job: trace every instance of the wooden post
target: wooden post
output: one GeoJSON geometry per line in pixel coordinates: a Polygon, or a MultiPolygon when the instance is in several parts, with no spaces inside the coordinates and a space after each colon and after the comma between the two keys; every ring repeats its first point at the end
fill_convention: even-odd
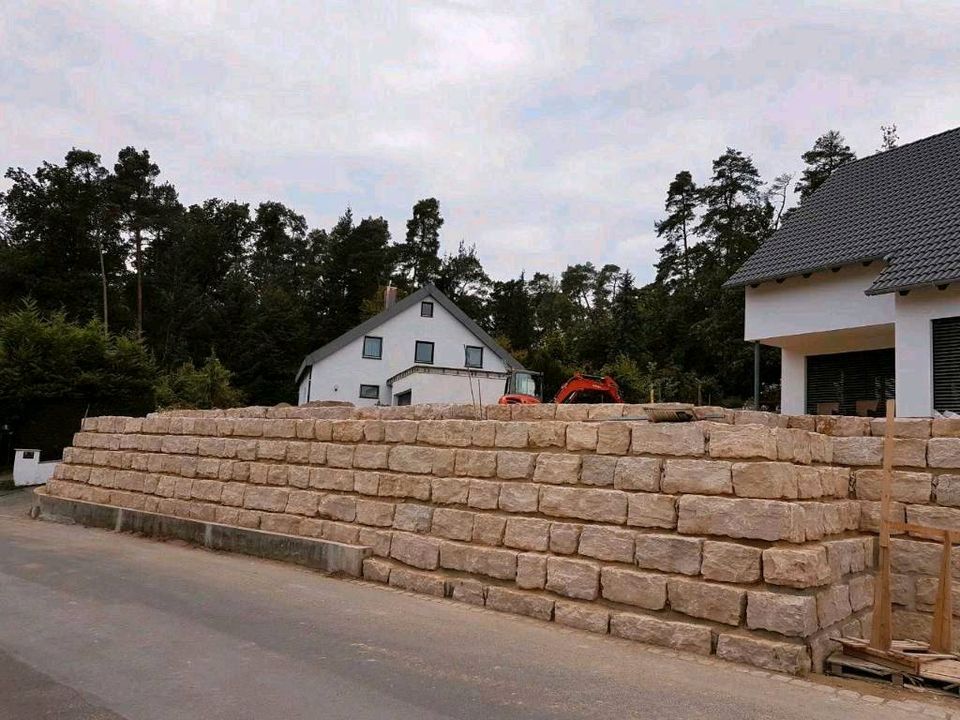
{"type": "Polygon", "coordinates": [[[886,402],[886,417],[884,438],[883,467],[881,482],[881,493],[879,547],[879,573],[875,585],[872,627],[870,647],[878,650],[887,651],[891,648],[892,638],[890,583],[890,513],[894,435],[895,401],[889,398],[886,402]]]}
{"type": "Polygon", "coordinates": [[[944,530],[943,535],[943,544],[938,589],[936,599],[930,645],[931,651],[945,653],[953,653],[952,632],[952,577],[951,573],[952,559],[952,539],[950,531],[944,530]]]}

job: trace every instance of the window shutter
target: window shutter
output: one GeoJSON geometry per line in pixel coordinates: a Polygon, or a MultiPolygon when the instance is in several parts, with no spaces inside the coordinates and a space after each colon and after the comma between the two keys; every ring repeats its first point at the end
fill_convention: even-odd
{"type": "Polygon", "coordinates": [[[955,412],[960,412],[960,317],[933,319],[932,324],[933,352],[933,374],[934,408],[939,411],[949,410],[955,412]]]}

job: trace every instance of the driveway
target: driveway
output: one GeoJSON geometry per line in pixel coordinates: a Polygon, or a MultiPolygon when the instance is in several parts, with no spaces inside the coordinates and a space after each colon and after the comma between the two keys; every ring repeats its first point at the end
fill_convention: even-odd
{"type": "Polygon", "coordinates": [[[960,701],[829,679],[800,680],[578,631],[359,582],[328,578],[302,568],[91,529],[30,520],[24,516],[30,499],[22,491],[0,497],[0,718],[117,719],[366,719],[617,718],[682,719],[873,720],[877,718],[960,717],[960,701]]]}

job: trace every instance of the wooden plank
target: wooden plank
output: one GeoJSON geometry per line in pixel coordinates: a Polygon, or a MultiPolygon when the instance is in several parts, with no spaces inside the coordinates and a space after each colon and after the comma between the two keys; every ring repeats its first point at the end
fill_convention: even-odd
{"type": "Polygon", "coordinates": [[[886,415],[884,439],[883,470],[881,482],[880,532],[879,543],[879,573],[875,583],[875,592],[870,647],[875,650],[886,651],[891,647],[892,635],[890,584],[890,514],[892,470],[894,443],[895,401],[889,398],[886,403],[886,415]]]}
{"type": "Polygon", "coordinates": [[[953,651],[952,630],[952,579],[951,575],[952,545],[949,533],[944,534],[940,569],[931,636],[930,649],[937,652],[946,653],[953,651]]]}
{"type": "Polygon", "coordinates": [[[889,524],[889,530],[899,532],[906,532],[927,539],[942,541],[948,537],[953,544],[960,543],[960,532],[912,523],[891,521],[889,524]]]}
{"type": "Polygon", "coordinates": [[[960,663],[956,660],[938,660],[924,665],[920,672],[920,676],[925,679],[930,679],[950,683],[960,684],[960,663]]]}

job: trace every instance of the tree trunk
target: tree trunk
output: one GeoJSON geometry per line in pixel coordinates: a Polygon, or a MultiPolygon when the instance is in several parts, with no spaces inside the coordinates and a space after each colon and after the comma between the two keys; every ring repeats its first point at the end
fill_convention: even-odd
{"type": "Polygon", "coordinates": [[[136,257],[137,300],[137,317],[136,330],[138,339],[142,339],[143,314],[142,289],[142,238],[139,226],[135,231],[136,257]]]}
{"type": "Polygon", "coordinates": [[[108,303],[108,289],[101,234],[99,229],[96,234],[101,275],[102,293],[103,312],[104,334],[106,338],[109,334],[108,303]]]}

